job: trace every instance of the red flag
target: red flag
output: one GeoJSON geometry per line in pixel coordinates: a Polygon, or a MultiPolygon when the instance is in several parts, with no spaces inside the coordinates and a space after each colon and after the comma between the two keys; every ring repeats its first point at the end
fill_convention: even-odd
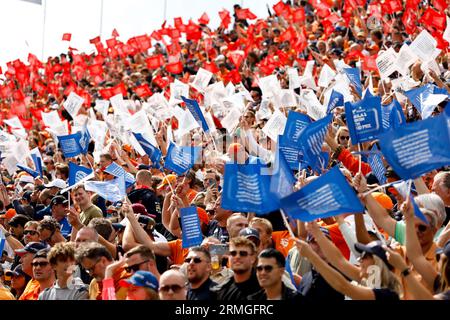
{"type": "Polygon", "coordinates": [[[101,42],[101,40],[100,36],[98,36],[94,38],[89,40],[90,43],[92,44],[96,44],[100,42],[101,42]]]}
{"type": "Polygon", "coordinates": [[[432,3],[435,9],[441,12],[445,11],[448,7],[448,5],[446,0],[433,0],[432,3]]]}
{"type": "Polygon", "coordinates": [[[72,37],[71,33],[64,33],[62,39],[62,41],[71,41],[71,35],[72,37]]]}
{"type": "Polygon", "coordinates": [[[431,26],[435,28],[440,31],[444,31],[446,27],[446,14],[442,12],[441,13],[436,11],[429,7],[428,7],[422,16],[419,21],[421,23],[426,27],[431,26]]]}
{"type": "Polygon", "coordinates": [[[245,58],[244,56],[244,52],[240,50],[238,50],[236,51],[228,52],[227,57],[235,66],[238,70],[245,58]]]}
{"type": "Polygon", "coordinates": [[[178,61],[178,62],[167,64],[165,67],[166,71],[167,71],[174,74],[180,74],[183,70],[183,66],[181,62],[182,61],[178,61]]]}
{"type": "Polygon", "coordinates": [[[392,14],[399,11],[402,11],[403,9],[402,1],[400,0],[385,0],[385,2],[381,4],[381,7],[384,14],[392,14]]]}
{"type": "Polygon", "coordinates": [[[242,81],[241,77],[239,73],[236,69],[233,69],[224,76],[224,80],[226,80],[226,82],[232,82],[233,84],[237,84],[241,82],[242,81]]]}
{"type": "Polygon", "coordinates": [[[116,46],[117,42],[118,41],[114,38],[110,38],[112,39],[107,39],[106,42],[108,48],[114,48],[116,46]]]}
{"type": "Polygon", "coordinates": [[[330,7],[327,3],[323,1],[319,2],[316,0],[312,0],[311,3],[311,5],[315,8],[316,12],[316,13],[319,17],[323,18],[327,17],[330,13],[330,7]]]}
{"type": "Polygon", "coordinates": [[[119,84],[112,88],[111,87],[113,96],[121,93],[124,98],[127,97],[127,91],[125,85],[122,83],[119,84]]]}
{"type": "Polygon", "coordinates": [[[213,73],[214,74],[218,73],[219,71],[218,67],[217,66],[213,61],[209,62],[205,61],[203,67],[205,69],[213,73]]]}
{"type": "Polygon", "coordinates": [[[210,19],[206,12],[198,19],[199,24],[202,24],[207,25],[209,23],[210,19]]]}
{"type": "Polygon", "coordinates": [[[112,32],[112,37],[117,38],[115,37],[119,37],[119,34],[117,30],[116,29],[115,27],[112,32]]]}
{"type": "Polygon", "coordinates": [[[156,31],[154,31],[151,33],[151,37],[156,40],[159,41],[163,40],[162,39],[162,36],[160,32],[156,31]]]}
{"type": "Polygon", "coordinates": [[[142,36],[137,36],[136,39],[137,42],[141,51],[145,51],[151,48],[151,42],[150,38],[146,35],[140,35],[142,36]]]}
{"type": "Polygon", "coordinates": [[[291,26],[285,30],[281,35],[280,33],[280,38],[279,36],[281,42],[289,41],[293,41],[296,37],[296,30],[291,26]]]}
{"type": "Polygon", "coordinates": [[[165,62],[164,57],[160,54],[158,55],[152,56],[147,58],[146,61],[147,67],[150,69],[156,69],[162,66],[165,62]]]}
{"type": "Polygon", "coordinates": [[[378,72],[378,68],[376,64],[376,62],[377,54],[370,56],[364,56],[362,63],[362,70],[367,71],[371,71],[378,72]]]}
{"type": "Polygon", "coordinates": [[[91,76],[97,76],[103,74],[103,68],[101,64],[96,64],[88,67],[89,72],[91,76]]]}
{"type": "Polygon", "coordinates": [[[172,28],[169,31],[169,37],[172,39],[179,40],[177,39],[181,38],[181,32],[178,30],[180,29],[172,28]]]}
{"type": "Polygon", "coordinates": [[[179,29],[181,33],[180,27],[181,29],[183,25],[184,26],[183,22],[181,17],[177,17],[175,18],[174,19],[174,24],[175,28],[179,29]]]}
{"type": "Polygon", "coordinates": [[[227,29],[230,23],[231,23],[231,19],[230,12],[224,9],[225,10],[223,10],[219,12],[219,16],[221,20],[221,26],[226,29],[227,29]]]}
{"type": "Polygon", "coordinates": [[[113,95],[114,96],[112,88],[107,88],[103,89],[101,89],[97,92],[101,95],[101,97],[106,100],[110,99],[113,95]]]}
{"type": "Polygon", "coordinates": [[[292,14],[293,20],[293,22],[297,23],[302,22],[304,22],[306,20],[305,11],[303,7],[299,7],[293,11],[293,16],[292,14]]]}
{"type": "Polygon", "coordinates": [[[246,8],[244,9],[236,9],[236,17],[240,20],[247,20],[245,19],[253,20],[257,18],[258,17],[249,10],[251,9],[246,8]]]}
{"type": "Polygon", "coordinates": [[[272,7],[274,11],[277,16],[283,16],[284,13],[289,10],[289,7],[281,0],[279,2],[274,5],[272,7]]]}
{"type": "Polygon", "coordinates": [[[163,89],[169,85],[169,81],[165,79],[164,79],[159,75],[157,75],[153,80],[153,81],[156,85],[162,89],[163,89]]]}
{"type": "Polygon", "coordinates": [[[142,98],[147,97],[152,95],[152,92],[147,84],[142,84],[134,89],[135,93],[140,97],[142,98]]]}
{"type": "Polygon", "coordinates": [[[417,27],[417,15],[414,9],[410,8],[407,8],[404,13],[403,17],[402,18],[402,22],[404,25],[406,33],[410,34],[410,35],[414,33],[416,31],[417,27]]]}

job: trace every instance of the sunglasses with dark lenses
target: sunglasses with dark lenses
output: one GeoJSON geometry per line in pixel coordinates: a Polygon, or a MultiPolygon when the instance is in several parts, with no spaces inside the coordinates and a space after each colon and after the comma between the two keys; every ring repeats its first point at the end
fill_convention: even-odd
{"type": "Polygon", "coordinates": [[[238,254],[242,257],[246,257],[250,254],[246,251],[230,251],[229,254],[233,257],[237,256],[238,254]]]}
{"type": "Polygon", "coordinates": [[[125,271],[128,273],[133,273],[139,270],[140,266],[144,263],[148,262],[150,260],[146,260],[134,265],[124,267],[125,271]]]}
{"type": "Polygon", "coordinates": [[[159,289],[159,290],[166,293],[170,291],[171,290],[175,293],[176,293],[183,289],[186,286],[181,286],[177,284],[173,284],[175,285],[171,285],[161,286],[159,289]]]}
{"type": "Polygon", "coordinates": [[[348,136],[340,136],[339,139],[342,140],[348,140],[351,138],[348,136]]]}
{"type": "Polygon", "coordinates": [[[48,265],[50,263],[46,261],[42,261],[40,262],[33,262],[30,264],[34,267],[44,267],[48,265]]]}
{"type": "Polygon", "coordinates": [[[199,257],[196,257],[192,258],[186,258],[184,261],[184,262],[189,264],[192,260],[195,264],[198,264],[202,262],[202,259],[198,258],[199,257]]]}
{"type": "Polygon", "coordinates": [[[263,270],[268,273],[272,272],[274,268],[272,265],[260,265],[256,267],[257,272],[262,272],[263,270]]]}
{"type": "Polygon", "coordinates": [[[39,233],[38,231],[32,230],[24,230],[23,234],[26,235],[38,235],[39,233]]]}

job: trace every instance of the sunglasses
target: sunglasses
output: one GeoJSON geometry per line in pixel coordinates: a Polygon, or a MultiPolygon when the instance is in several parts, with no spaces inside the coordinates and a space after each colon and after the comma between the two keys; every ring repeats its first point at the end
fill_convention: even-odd
{"type": "Polygon", "coordinates": [[[202,259],[197,257],[193,258],[186,258],[184,261],[184,262],[189,264],[192,260],[195,264],[198,264],[202,262],[202,259]]]}
{"type": "Polygon", "coordinates": [[[351,138],[348,136],[340,136],[339,139],[342,140],[348,140],[351,138]]]}
{"type": "Polygon", "coordinates": [[[249,254],[249,252],[245,251],[230,251],[229,253],[232,257],[236,257],[238,254],[242,257],[247,257],[249,254]]]}
{"type": "Polygon", "coordinates": [[[268,273],[272,272],[274,268],[272,265],[260,265],[256,267],[257,272],[262,272],[263,270],[268,273]]]}
{"type": "Polygon", "coordinates": [[[34,267],[45,267],[50,263],[46,261],[42,261],[40,262],[33,262],[30,264],[34,267]]]}
{"type": "Polygon", "coordinates": [[[124,268],[127,273],[133,273],[139,270],[140,266],[141,265],[149,261],[150,260],[146,260],[134,265],[128,266],[124,268]]]}
{"type": "Polygon", "coordinates": [[[426,231],[427,231],[428,227],[425,225],[418,225],[417,227],[418,231],[422,233],[426,231]]]}
{"type": "Polygon", "coordinates": [[[38,231],[32,230],[24,230],[23,234],[26,235],[38,235],[39,233],[38,231]]]}
{"type": "Polygon", "coordinates": [[[158,289],[162,292],[167,293],[171,290],[175,293],[177,293],[182,290],[185,286],[181,286],[177,284],[173,284],[175,285],[170,285],[162,286],[158,289]]]}

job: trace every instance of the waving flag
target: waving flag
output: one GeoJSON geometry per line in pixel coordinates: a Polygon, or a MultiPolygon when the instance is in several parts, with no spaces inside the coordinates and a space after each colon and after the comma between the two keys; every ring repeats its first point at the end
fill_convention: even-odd
{"type": "Polygon", "coordinates": [[[302,132],[299,139],[299,144],[303,153],[304,159],[313,170],[317,170],[325,167],[326,166],[322,157],[321,158],[322,146],[323,142],[327,131],[328,130],[328,126],[332,119],[333,115],[329,115],[308,125],[302,132]]]}
{"type": "Polygon", "coordinates": [[[17,164],[17,166],[19,169],[24,171],[31,175],[34,178],[38,178],[36,177],[40,176],[39,172],[35,171],[28,167],[20,164],[17,164]]]}
{"type": "Polygon", "coordinates": [[[383,129],[384,131],[388,130],[392,128],[396,128],[406,123],[406,121],[405,116],[400,105],[397,100],[394,99],[390,104],[381,107],[382,113],[382,123],[383,129]]]}
{"type": "Polygon", "coordinates": [[[88,131],[87,126],[88,125],[84,125],[83,129],[80,133],[80,137],[79,141],[80,149],[82,154],[87,154],[91,137],[88,131]]]}
{"type": "Polygon", "coordinates": [[[134,184],[136,181],[134,177],[131,173],[128,172],[115,162],[113,162],[103,171],[105,172],[112,175],[116,177],[119,177],[124,176],[124,177],[126,184],[126,188],[127,188],[134,184]]]}
{"type": "Polygon", "coordinates": [[[345,103],[345,111],[347,118],[347,123],[352,142],[355,144],[369,141],[377,139],[378,135],[382,132],[381,98],[377,96],[365,95],[363,99],[353,103],[349,102],[345,103]]]}
{"type": "Polygon", "coordinates": [[[69,186],[73,186],[84,178],[93,173],[93,170],[85,167],[77,165],[72,162],[69,162],[69,178],[68,180],[69,186]]]}
{"type": "Polygon", "coordinates": [[[439,90],[439,87],[429,83],[419,88],[410,90],[404,93],[421,115],[423,120],[424,119],[428,118],[432,113],[437,105],[448,97],[446,91],[439,90]]]}
{"type": "Polygon", "coordinates": [[[182,234],[182,248],[189,248],[195,246],[197,246],[201,244],[203,240],[203,236],[201,231],[201,227],[200,220],[198,215],[196,206],[192,206],[188,207],[182,208],[180,210],[181,226],[183,231],[182,234]]]}
{"type": "Polygon", "coordinates": [[[37,171],[41,177],[43,177],[43,168],[42,163],[43,163],[41,154],[38,147],[34,148],[35,149],[30,150],[30,154],[34,164],[36,172],[37,171]]]}
{"type": "Polygon", "coordinates": [[[139,143],[152,162],[153,166],[157,168],[161,167],[160,166],[160,162],[162,155],[161,151],[156,147],[154,146],[142,136],[142,134],[133,132],[134,135],[136,139],[139,143]]]}
{"type": "Polygon", "coordinates": [[[111,202],[115,202],[122,201],[124,197],[122,196],[121,191],[119,187],[117,182],[113,180],[104,182],[98,181],[86,181],[84,185],[85,186],[85,190],[90,191],[96,193],[101,197],[111,202]]]}
{"type": "Polygon", "coordinates": [[[182,99],[186,105],[187,109],[189,110],[197,122],[203,129],[204,132],[208,132],[209,128],[202,112],[197,101],[192,99],[189,99],[183,96],[182,95],[182,99]]]}
{"type": "Polygon", "coordinates": [[[340,106],[344,106],[344,99],[343,95],[339,92],[338,92],[333,89],[331,94],[327,108],[327,114],[331,113],[336,107],[340,106]]]}
{"type": "Polygon", "coordinates": [[[82,153],[82,150],[80,145],[81,133],[77,132],[74,134],[61,136],[57,136],[62,151],[65,157],[68,158],[75,157],[82,153]]]}
{"type": "Polygon", "coordinates": [[[357,92],[358,92],[359,96],[362,96],[362,88],[360,72],[359,68],[344,68],[343,71],[346,75],[350,82],[355,87],[357,92]]]}
{"type": "Polygon", "coordinates": [[[299,167],[299,163],[303,163],[307,167],[304,163],[304,159],[302,151],[299,148],[301,147],[297,143],[293,143],[286,135],[280,135],[278,141],[278,147],[283,155],[289,166],[293,170],[297,170],[299,167]]]}
{"type": "Polygon", "coordinates": [[[265,214],[277,209],[277,201],[270,192],[270,176],[261,174],[262,170],[265,166],[260,164],[245,164],[245,165],[229,163],[225,165],[224,183],[222,195],[222,202],[221,207],[229,210],[245,212],[254,212],[260,214],[265,214]]]}
{"type": "Polygon", "coordinates": [[[450,164],[450,139],[446,116],[441,114],[440,116],[431,118],[424,120],[406,124],[398,128],[390,130],[384,133],[379,135],[379,142],[382,152],[388,163],[392,166],[394,170],[403,180],[414,179],[419,177],[423,174],[450,164]]]}
{"type": "Polygon", "coordinates": [[[405,200],[409,197],[411,202],[413,206],[414,214],[428,225],[429,223],[427,219],[421,211],[418,206],[410,192],[409,188],[408,187],[408,182],[404,181],[400,181],[402,182],[394,183],[393,186],[398,192],[405,200]]]}
{"type": "Polygon", "coordinates": [[[173,171],[178,175],[181,175],[185,173],[191,168],[192,168],[201,152],[201,147],[178,146],[171,142],[170,143],[165,159],[164,168],[173,171]]]}
{"type": "Polygon", "coordinates": [[[346,179],[337,166],[335,166],[325,174],[305,186],[296,192],[281,200],[281,206],[284,212],[294,219],[298,219],[305,222],[313,221],[319,218],[325,218],[345,213],[356,213],[363,212],[364,208],[351,186],[348,183],[346,179]]]}
{"type": "Polygon", "coordinates": [[[372,151],[369,155],[368,158],[368,162],[372,170],[372,172],[376,177],[381,185],[386,184],[386,169],[384,165],[382,160],[381,153],[377,152],[379,151],[375,143],[371,150],[372,151]]]}
{"type": "Polygon", "coordinates": [[[280,200],[283,198],[288,196],[294,192],[293,187],[296,181],[291,169],[288,164],[281,150],[277,150],[272,174],[270,178],[270,191],[273,195],[273,198],[278,200],[278,206],[281,207],[280,200]]]}
{"type": "Polygon", "coordinates": [[[292,142],[293,144],[297,144],[301,133],[304,128],[312,122],[310,117],[304,114],[296,112],[290,110],[287,119],[283,135],[287,140],[292,142]]]}

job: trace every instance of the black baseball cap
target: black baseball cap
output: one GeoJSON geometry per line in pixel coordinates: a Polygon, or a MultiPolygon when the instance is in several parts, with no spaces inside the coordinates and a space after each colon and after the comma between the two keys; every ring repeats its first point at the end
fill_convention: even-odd
{"type": "Polygon", "coordinates": [[[61,204],[67,204],[68,202],[68,201],[65,197],[61,196],[57,196],[53,197],[50,203],[50,206],[53,207],[54,205],[61,204]]]}
{"type": "Polygon", "coordinates": [[[31,253],[34,254],[43,249],[49,248],[48,247],[48,245],[41,242],[29,242],[25,247],[21,249],[15,250],[15,253],[20,256],[27,253],[31,253]]]}
{"type": "Polygon", "coordinates": [[[377,240],[378,241],[373,241],[367,244],[367,245],[360,243],[356,243],[355,245],[355,249],[360,253],[361,253],[365,252],[376,256],[383,260],[384,263],[392,270],[394,269],[392,265],[390,265],[387,259],[386,251],[383,248],[383,244],[381,241],[377,240]]]}

